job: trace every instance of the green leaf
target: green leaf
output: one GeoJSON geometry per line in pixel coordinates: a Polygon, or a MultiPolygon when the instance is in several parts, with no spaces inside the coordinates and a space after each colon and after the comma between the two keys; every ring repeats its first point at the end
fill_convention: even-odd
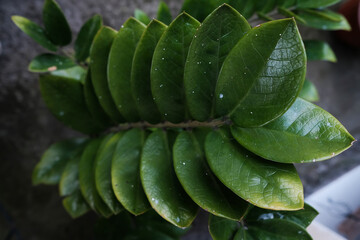
{"type": "Polygon", "coordinates": [[[149,24],[151,20],[150,19],[146,13],[139,9],[136,9],[134,12],[134,17],[142,23],[146,25],[149,24]]]}
{"type": "Polygon", "coordinates": [[[303,24],[307,23],[305,21],[305,20],[300,17],[294,12],[284,7],[279,7],[278,10],[279,13],[287,17],[291,17],[295,18],[295,20],[303,24]]]}
{"type": "Polygon", "coordinates": [[[304,43],[308,60],[310,61],[314,61],[319,60],[324,61],[337,62],[337,59],[335,54],[328,43],[322,41],[316,40],[305,40],[304,43]]]}
{"type": "Polygon", "coordinates": [[[215,216],[211,214],[209,216],[209,224],[208,222],[209,227],[209,231],[213,240],[232,240],[235,233],[239,227],[239,223],[235,221],[230,220],[220,217],[215,216]]]}
{"type": "Polygon", "coordinates": [[[81,157],[79,165],[79,177],[80,189],[84,198],[87,202],[89,206],[104,217],[107,218],[111,216],[112,212],[103,201],[100,196],[96,189],[95,180],[95,171],[94,164],[97,152],[103,139],[99,138],[100,139],[93,139],[86,147],[81,157]]]}
{"type": "Polygon", "coordinates": [[[287,163],[314,162],[328,159],[342,152],[351,146],[354,139],[348,132],[340,122],[326,111],[315,105],[298,98],[292,107],[282,116],[271,123],[259,128],[248,128],[232,127],[232,134],[240,144],[256,154],[262,157],[273,161],[287,163]]]}
{"type": "Polygon", "coordinates": [[[190,44],[200,23],[189,15],[185,13],[181,13],[170,25],[160,39],[156,47],[153,57],[153,61],[151,71],[151,89],[157,105],[160,111],[166,120],[176,123],[184,120],[186,116],[183,81],[184,77],[184,68],[190,44]]]}
{"type": "Polygon", "coordinates": [[[86,75],[84,86],[84,95],[86,104],[88,109],[95,121],[105,127],[105,128],[110,126],[114,124],[110,118],[106,114],[101,106],[97,97],[96,96],[95,92],[91,78],[91,74],[90,69],[89,69],[86,75]]]}
{"type": "Polygon", "coordinates": [[[151,66],[154,52],[157,44],[160,38],[164,32],[166,30],[167,26],[156,20],[152,20],[147,27],[138,43],[137,47],[135,51],[132,65],[131,80],[131,85],[134,98],[141,118],[151,123],[159,123],[162,119],[161,115],[156,105],[151,92],[151,82],[150,78],[151,66]]]}
{"type": "Polygon", "coordinates": [[[316,87],[311,81],[307,80],[305,80],[304,84],[300,93],[299,96],[300,97],[308,101],[313,102],[319,101],[319,95],[316,87]]]}
{"type": "Polygon", "coordinates": [[[207,160],[211,169],[224,185],[229,188],[240,197],[258,207],[276,210],[297,210],[303,208],[304,203],[303,194],[303,186],[294,166],[289,164],[281,164],[265,160],[244,149],[234,141],[231,141],[228,135],[223,131],[213,131],[208,136],[205,143],[205,149],[207,160]]]}
{"type": "Polygon", "coordinates": [[[131,75],[132,63],[136,48],[142,34],[145,30],[146,26],[134,18],[129,18],[120,29],[112,45],[109,56],[108,69],[108,81],[112,97],[119,111],[126,120],[130,122],[134,122],[139,120],[139,116],[131,89],[131,75]]]}
{"type": "Polygon", "coordinates": [[[61,176],[68,161],[81,152],[87,141],[85,138],[76,138],[73,139],[61,141],[52,145],[46,150],[41,158],[40,162],[35,166],[32,176],[32,181],[34,185],[41,184],[47,184],[54,185],[59,183],[61,176]]]}
{"type": "Polygon", "coordinates": [[[55,117],[60,121],[67,126],[83,133],[90,134],[98,133],[103,130],[93,119],[90,114],[85,103],[84,97],[83,86],[78,80],[50,75],[40,75],[40,90],[46,105],[55,117]]]}
{"type": "Polygon", "coordinates": [[[296,6],[299,8],[323,8],[328,7],[337,3],[341,1],[342,0],[315,0],[317,1],[311,0],[297,0],[297,2],[296,6]]]}
{"type": "Polygon", "coordinates": [[[32,72],[49,72],[64,69],[71,68],[77,65],[69,58],[64,56],[46,53],[37,56],[31,61],[28,67],[28,70],[32,72]]]}
{"type": "Polygon", "coordinates": [[[117,109],[111,96],[108,84],[107,68],[110,49],[117,32],[109,27],[102,27],[97,34],[94,39],[90,52],[91,64],[90,62],[91,73],[91,77],[95,92],[99,100],[100,104],[108,116],[115,122],[120,122],[124,121],[123,117],[120,114],[117,109]]]}
{"type": "Polygon", "coordinates": [[[79,61],[85,61],[89,56],[90,52],[90,48],[97,32],[98,32],[102,25],[102,19],[100,15],[95,15],[86,22],[81,28],[78,35],[77,39],[76,39],[74,48],[75,52],[75,58],[79,61]]]}
{"type": "Polygon", "coordinates": [[[43,20],[46,32],[51,41],[56,45],[63,46],[67,45],[71,43],[72,35],[69,25],[60,7],[56,1],[52,0],[45,0],[43,8],[43,20]]]}
{"type": "Polygon", "coordinates": [[[242,226],[236,233],[233,239],[234,240],[258,240],[256,239],[247,232],[249,231],[246,231],[242,226]]]}
{"type": "Polygon", "coordinates": [[[293,19],[285,19],[265,23],[258,27],[252,29],[247,35],[243,37],[226,58],[220,73],[215,93],[215,103],[217,116],[229,115],[236,125],[247,127],[261,126],[275,119],[283,114],[293,103],[299,93],[305,77],[306,69],[306,59],[304,47],[299,32],[293,19]]]}
{"type": "Polygon", "coordinates": [[[172,136],[167,135],[166,132],[159,130],[152,133],[147,139],[144,146],[141,159],[140,174],[143,187],[151,206],[165,219],[176,226],[181,227],[188,227],[194,219],[197,213],[197,207],[186,194],[180,184],[177,178],[173,168],[171,149],[172,136]]]}
{"type": "Polygon", "coordinates": [[[46,34],[44,29],[35,23],[26,18],[19,16],[12,16],[12,20],[16,25],[19,28],[26,34],[32,38],[32,39],[45,48],[51,51],[57,51],[57,47],[51,42],[46,34]]]}
{"type": "Polygon", "coordinates": [[[104,138],[104,139],[98,150],[94,165],[95,167],[95,180],[96,188],[100,195],[103,200],[114,214],[117,214],[123,210],[123,208],[116,198],[116,197],[112,188],[111,177],[111,166],[112,160],[117,143],[121,138],[124,132],[120,132],[116,134],[110,134],[104,138]]]}
{"type": "Polygon", "coordinates": [[[224,1],[214,0],[185,0],[182,7],[181,11],[187,13],[197,19],[197,20],[201,22],[216,8],[224,1]]]}
{"type": "Polygon", "coordinates": [[[69,78],[76,80],[77,80],[83,84],[85,83],[85,79],[86,71],[83,67],[78,66],[74,66],[76,67],[73,67],[61,70],[51,71],[50,74],[54,76],[69,78]]]}
{"type": "Polygon", "coordinates": [[[68,161],[62,174],[61,177],[59,185],[59,192],[60,196],[66,196],[70,195],[79,189],[79,164],[81,156],[81,152],[79,154],[68,161]]]}
{"type": "Polygon", "coordinates": [[[256,5],[256,1],[250,0],[229,0],[228,3],[230,5],[236,9],[239,12],[247,19],[249,19],[255,12],[256,5]]]}
{"type": "Polygon", "coordinates": [[[255,7],[257,12],[263,14],[269,13],[270,11],[274,9],[277,3],[277,0],[257,0],[256,3],[256,7],[255,7]]]}
{"type": "Polygon", "coordinates": [[[206,162],[203,152],[203,145],[204,139],[209,131],[202,130],[198,130],[193,133],[185,132],[180,133],[177,138],[173,150],[175,171],[180,182],[185,190],[195,203],[205,210],[215,215],[235,220],[241,220],[248,208],[248,204],[229,190],[214,176],[206,162]]]}
{"type": "Polygon", "coordinates": [[[138,129],[132,129],[125,133],[123,137],[118,141],[113,157],[111,170],[112,184],[114,192],[117,198],[126,210],[135,215],[139,215],[147,211],[150,207],[150,206],[143,189],[140,178],[140,160],[143,146],[146,136],[145,131],[138,129]]]}
{"type": "Polygon", "coordinates": [[[108,219],[102,218],[100,218],[97,222],[94,227],[95,237],[95,239],[100,240],[119,240],[120,237],[122,239],[121,240],[132,231],[133,231],[135,227],[133,223],[133,219],[131,218],[130,214],[125,211],[123,212],[122,212],[117,215],[115,215],[108,219]]]}
{"type": "Polygon", "coordinates": [[[66,210],[70,215],[73,218],[77,218],[83,215],[89,211],[90,209],[79,190],[78,190],[74,192],[74,193],[67,197],[63,199],[63,205],[66,210]]]}
{"type": "Polygon", "coordinates": [[[350,31],[351,27],[345,17],[340,14],[333,12],[329,10],[318,10],[306,9],[302,9],[297,11],[297,15],[301,18],[305,20],[305,25],[311,27],[318,29],[325,30],[345,30],[350,31]]]}
{"type": "Polygon", "coordinates": [[[249,213],[246,216],[246,217],[245,221],[250,224],[250,222],[254,225],[256,225],[258,221],[264,221],[276,219],[282,219],[299,225],[304,228],[307,228],[315,218],[318,214],[318,213],[314,208],[309,205],[305,203],[304,207],[305,208],[297,211],[274,211],[255,207],[251,209],[249,213]]]}
{"type": "Polygon", "coordinates": [[[232,49],[237,43],[251,28],[247,21],[233,8],[225,4],[218,8],[206,18],[199,28],[193,41],[190,46],[189,52],[185,66],[184,84],[187,103],[191,116],[197,120],[204,121],[213,116],[213,109],[214,95],[216,84],[221,67],[226,57],[232,49]]]}
{"type": "Polygon", "coordinates": [[[169,8],[165,2],[161,1],[159,4],[157,15],[157,19],[167,25],[171,23],[172,21],[172,16],[169,8]]]}
{"type": "Polygon", "coordinates": [[[256,221],[253,225],[249,226],[247,231],[250,236],[255,239],[281,240],[312,240],[312,237],[307,233],[305,229],[295,223],[280,219],[274,219],[272,220],[260,221],[256,221]]]}

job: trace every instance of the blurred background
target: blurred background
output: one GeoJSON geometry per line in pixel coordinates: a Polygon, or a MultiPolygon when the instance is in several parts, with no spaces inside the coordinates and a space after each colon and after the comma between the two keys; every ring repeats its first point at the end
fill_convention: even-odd
{"type": "MultiPolygon", "coordinates": [[[[0,0],[0,239],[27,239],[32,240],[41,239],[93,239],[92,227],[97,218],[94,213],[90,213],[76,220],[72,220],[63,208],[57,187],[42,186],[32,187],[31,182],[31,172],[44,151],[54,142],[78,135],[79,134],[67,128],[55,119],[46,108],[40,94],[38,83],[38,75],[26,71],[29,61],[45,50],[20,31],[11,20],[11,15],[22,15],[40,24],[43,0],[0,0]]],[[[338,58],[338,63],[320,62],[311,62],[308,66],[308,78],[313,81],[319,90],[320,100],[317,104],[334,115],[349,131],[357,140],[360,136],[360,50],[349,46],[338,40],[334,33],[299,27],[303,38],[325,40],[330,44],[338,58]]],[[[159,0],[58,0],[69,22],[74,34],[78,32],[83,23],[93,15],[97,13],[103,16],[104,24],[119,29],[122,24],[139,7],[151,17],[155,17],[159,0]]],[[[304,185],[307,196],[360,164],[360,145],[357,141],[351,149],[331,160],[297,166],[304,185]]],[[[207,215],[201,212],[192,229],[184,239],[210,239],[206,225],[207,215]]],[[[180,10],[182,0],[166,0],[175,17],[180,10]]],[[[337,214],[347,214],[341,210],[337,214]]]]}

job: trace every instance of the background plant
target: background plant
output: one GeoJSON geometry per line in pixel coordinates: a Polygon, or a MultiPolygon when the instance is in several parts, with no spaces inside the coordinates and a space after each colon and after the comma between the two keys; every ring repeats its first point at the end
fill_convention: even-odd
{"type": "MultiPolygon", "coordinates": [[[[280,172],[295,171],[290,165],[279,165],[269,162],[265,162],[258,157],[243,149],[229,138],[228,124],[232,126],[232,135],[245,147],[258,155],[270,160],[288,163],[293,162],[320,160],[331,157],[349,146],[353,139],[346,131],[333,117],[317,107],[300,99],[292,105],[301,87],[305,71],[305,59],[301,40],[296,31],[296,26],[292,20],[284,20],[265,24],[250,31],[250,27],[244,19],[229,7],[223,6],[208,17],[208,23],[218,23],[216,17],[221,18],[227,17],[238,25],[239,29],[243,28],[242,36],[231,36],[225,43],[236,46],[230,53],[231,47],[225,45],[225,49],[229,55],[226,59],[218,81],[217,76],[220,69],[212,66],[225,59],[217,58],[204,62],[209,59],[206,53],[197,55],[196,50],[201,48],[201,44],[211,45],[202,38],[207,33],[215,32],[216,28],[210,28],[211,24],[203,24],[199,29],[194,40],[191,34],[195,32],[200,23],[188,15],[183,14],[170,26],[167,31],[161,23],[154,21],[146,28],[150,33],[150,26],[156,26],[156,30],[151,30],[150,40],[145,38],[145,26],[133,19],[129,19],[118,34],[109,28],[102,28],[93,41],[92,40],[101,24],[99,17],[95,17],[88,22],[81,31],[75,46],[77,59],[81,65],[85,66],[90,62],[91,73],[86,74],[86,78],[80,76],[85,76],[84,70],[80,67],[68,68],[75,65],[72,59],[48,54],[37,57],[28,67],[34,71],[51,71],[50,75],[42,76],[40,82],[44,98],[51,111],[65,124],[84,133],[97,134],[117,122],[126,120],[132,124],[121,124],[112,131],[124,130],[131,128],[135,128],[123,134],[122,132],[93,140],[74,140],[62,144],[72,149],[59,147],[57,153],[55,145],[44,156],[34,173],[34,183],[56,183],[61,178],[60,185],[61,195],[71,195],[64,200],[65,205],[74,216],[84,212],[87,208],[86,203],[80,199],[84,196],[89,205],[92,205],[91,201],[87,198],[82,181],[83,176],[92,178],[92,162],[95,161],[95,184],[87,187],[92,191],[90,198],[99,192],[101,200],[105,202],[105,206],[111,210],[109,214],[118,213],[122,207],[113,196],[105,196],[113,188],[117,198],[127,210],[134,213],[132,208],[119,198],[131,196],[124,194],[117,194],[115,181],[124,178],[133,177],[135,182],[139,176],[137,172],[140,156],[133,157],[122,151],[127,149],[132,149],[139,154],[142,145],[149,132],[142,131],[136,128],[145,128],[152,130],[156,128],[165,128],[169,130],[166,134],[160,131],[154,131],[146,140],[142,155],[142,166],[146,166],[146,159],[159,158],[159,156],[154,156],[153,146],[161,146],[161,156],[164,160],[171,158],[168,142],[172,143],[178,133],[174,148],[175,173],[181,184],[176,184],[179,188],[178,192],[182,192],[182,187],[198,205],[208,210],[206,205],[210,203],[203,203],[193,194],[189,193],[194,187],[190,183],[195,184],[186,175],[192,177],[200,175],[193,174],[197,167],[201,170],[209,170],[206,163],[190,168],[190,174],[185,171],[183,166],[199,162],[203,159],[202,143],[209,130],[202,130],[198,127],[205,127],[210,128],[224,126],[218,131],[212,131],[207,138],[205,146],[206,150],[206,157],[212,171],[225,185],[243,198],[261,207],[272,207],[265,202],[253,202],[266,199],[262,197],[248,198],[244,193],[234,190],[239,186],[231,186],[231,181],[220,175],[232,168],[220,169],[216,166],[221,161],[227,160],[213,157],[213,152],[219,149],[223,151],[221,155],[237,156],[229,158],[229,163],[249,162],[240,158],[253,158],[254,163],[264,164],[280,172]],[[261,73],[261,69],[256,68],[256,65],[249,64],[238,62],[238,52],[242,53],[247,51],[250,45],[246,42],[251,42],[269,29],[273,28],[278,31],[269,31],[269,35],[274,37],[274,46],[281,40],[290,49],[284,33],[288,26],[294,30],[290,36],[294,38],[299,55],[293,58],[293,63],[300,63],[296,73],[292,73],[292,82],[296,85],[286,100],[281,102],[282,106],[278,108],[273,108],[261,116],[255,116],[265,113],[255,104],[239,105],[247,107],[246,112],[242,108],[228,109],[237,103],[239,96],[233,96],[227,100],[227,92],[231,93],[236,86],[235,81],[239,81],[239,79],[232,80],[232,74],[241,71],[236,78],[240,76],[254,73],[261,73]],[[165,49],[174,49],[179,50],[176,44],[171,45],[171,40],[179,40],[176,30],[184,28],[184,22],[191,26],[185,34],[188,34],[187,45],[191,47],[186,63],[165,49]],[[168,76],[172,76],[181,85],[184,79],[185,90],[173,88],[166,88],[169,83],[168,79],[157,72],[161,68],[166,69],[168,76]],[[277,149],[271,149],[275,146],[269,136],[277,132],[281,132],[275,137],[284,138],[288,144],[286,148],[280,145],[277,149]],[[112,154],[115,148],[115,155],[121,155],[113,159],[120,159],[118,171],[111,175],[112,179],[109,181],[112,154]],[[135,164],[132,174],[122,173],[115,177],[112,176],[121,171],[121,164],[126,164],[125,159],[135,164]],[[200,89],[206,89],[210,95],[215,93],[215,105],[206,99],[196,100],[202,96],[196,96],[200,89]],[[89,61],[79,59],[83,47],[88,53],[91,44],[82,44],[80,39],[86,39],[82,42],[93,42],[89,61]],[[79,160],[81,164],[89,164],[88,171],[82,173],[83,167],[79,168],[80,186],[82,193],[78,190],[79,186],[73,184],[77,179],[77,169],[79,160]],[[201,74],[209,74],[203,69],[211,71],[213,77],[209,79],[212,84],[205,84],[199,81],[192,81],[197,78],[201,79],[201,74]],[[315,126],[315,130],[308,135],[300,133],[297,130],[304,126],[305,121],[310,126],[315,126]],[[283,126],[284,121],[292,118],[297,118],[293,129],[289,129],[283,126]],[[184,132],[179,133],[179,128],[196,128],[192,133],[184,132]],[[181,64],[169,68],[167,58],[181,64]],[[160,43],[151,45],[149,41],[154,40],[154,34],[159,34],[155,39],[160,43]],[[149,82],[142,84],[149,80],[150,74],[152,83],[151,90],[149,92],[149,82]],[[302,145],[306,151],[299,149],[298,141],[303,141],[302,145]],[[204,108],[198,105],[207,105],[209,111],[201,112],[204,108]],[[77,208],[71,210],[68,206],[76,206],[75,202],[80,203],[77,208]],[[186,107],[188,109],[192,118],[186,117],[186,107]],[[108,69],[109,91],[106,80],[106,73],[108,69]],[[140,119],[149,121],[154,124],[138,122],[140,119]],[[299,154],[298,159],[293,159],[294,152],[299,154]],[[59,161],[62,157],[61,153],[66,153],[63,161],[59,161]],[[256,143],[259,135],[265,137],[256,143]],[[215,116],[219,119],[209,121],[206,121],[215,116]],[[163,118],[169,121],[158,124],[163,118]],[[193,152],[187,157],[182,153],[193,152]],[[53,168],[52,164],[64,166],[53,168]],[[108,58],[110,67],[106,69],[108,58]],[[150,58],[150,62],[140,62],[150,58]],[[53,71],[66,68],[66,71],[53,71]],[[187,106],[185,104],[184,93],[186,96],[187,106]],[[191,157],[196,160],[187,162],[191,157]],[[70,161],[65,164],[67,159],[76,159],[70,161]],[[52,152],[55,148],[55,155],[51,156],[52,152]],[[237,62],[236,66],[232,66],[233,62],[237,62]],[[96,159],[88,160],[96,155],[96,159]],[[185,175],[182,182],[181,174],[185,175]],[[237,44],[239,38],[242,44],[237,44]],[[227,103],[220,103],[226,99],[227,103]],[[183,121],[186,120],[199,120],[197,121],[183,121]],[[264,123],[271,122],[263,127],[264,123]],[[176,163],[181,166],[177,169],[176,163]],[[129,38],[129,34],[135,38],[129,38]],[[110,49],[110,55],[106,50],[110,49]],[[116,66],[112,70],[110,66],[116,66]],[[283,114],[291,106],[290,110],[283,114]],[[177,131],[169,131],[173,128],[177,131]],[[134,157],[137,161],[131,161],[134,157]],[[84,88],[81,82],[84,81],[84,88]],[[175,155],[178,149],[179,154],[175,155]],[[144,73],[146,67],[148,71],[144,73]],[[135,75],[141,73],[139,77],[135,75]],[[290,135],[296,133],[294,137],[290,135]],[[116,151],[120,147],[121,151],[116,151]],[[185,185],[190,184],[190,188],[185,185]],[[131,76],[131,85],[129,82],[131,76]],[[151,146],[146,148],[147,144],[151,146]],[[58,173],[53,175],[54,171],[58,173]],[[117,54],[120,52],[125,54],[117,54]],[[183,78],[182,73],[185,73],[183,78]],[[255,147],[261,145],[262,147],[255,147]]],[[[46,29],[54,23],[61,26],[52,26],[64,34],[56,37],[58,42],[54,44],[47,39],[51,32],[37,29],[36,39],[44,44],[52,44],[51,49],[56,45],[69,43],[69,29],[65,20],[61,18],[63,16],[55,3],[47,0],[44,9],[44,24],[46,29]],[[51,12],[60,17],[59,19],[51,17],[51,12]],[[54,18],[58,20],[51,23],[54,18]]],[[[143,172],[149,171],[154,166],[150,165],[141,169],[144,177],[142,177],[143,183],[149,184],[148,188],[155,186],[151,181],[159,182],[151,176],[156,170],[147,174],[143,172]]],[[[280,200],[280,206],[275,200],[276,210],[283,210],[298,209],[302,207],[301,201],[296,204],[280,200]]],[[[293,177],[294,182],[292,186],[296,193],[285,193],[290,196],[302,193],[302,187],[294,172],[293,177]]],[[[22,28],[34,35],[30,30],[35,28],[32,24],[21,18],[15,17],[15,22],[27,25],[22,28]]],[[[177,220],[181,220],[179,215],[173,214],[164,218],[180,226],[177,220]]],[[[257,42],[262,48],[261,53],[273,54],[275,49],[269,49],[260,45],[265,42],[261,39],[257,42]]],[[[159,211],[154,205],[160,199],[150,198],[145,185],[144,188],[152,207],[159,211]]],[[[227,213],[223,215],[224,208],[219,208],[214,214],[234,219],[227,213]]],[[[186,202],[187,196],[184,192],[184,200],[180,204],[185,203],[185,207],[196,206],[190,201],[186,202]]],[[[159,20],[170,21],[162,17],[170,14],[163,14],[165,8],[163,4],[159,16],[159,20]]],[[[148,21],[145,15],[138,10],[136,16],[143,21],[148,21]]],[[[244,78],[251,89],[251,81],[255,82],[259,77],[244,78]]],[[[252,57],[246,59],[257,61],[256,56],[250,49],[247,54],[252,57]]],[[[166,173],[171,172],[171,165],[158,162],[159,166],[167,166],[166,173]]],[[[238,197],[230,196],[237,199],[236,207],[240,208],[244,205],[238,197]]],[[[215,181],[216,185],[224,188],[220,193],[228,191],[219,181],[215,181]]],[[[166,189],[167,180],[173,178],[174,174],[163,180],[166,189]]],[[[100,206],[94,202],[93,208],[99,212],[100,206]]],[[[246,186],[246,179],[240,179],[239,183],[246,186]]],[[[283,77],[281,72],[269,78],[283,77]]],[[[113,160],[112,171],[116,168],[117,161],[113,160]]],[[[186,55],[187,46],[179,49],[186,55]]],[[[201,14],[193,15],[201,20],[201,14]]],[[[260,10],[259,15],[263,15],[266,11],[260,10]]],[[[193,3],[186,1],[184,8],[188,5],[193,3]]],[[[264,64],[266,69],[271,71],[270,67],[264,64]]],[[[176,209],[179,203],[175,201],[174,205],[176,209]]],[[[241,85],[236,93],[241,93],[241,85]]],[[[281,183],[281,178],[273,177],[281,183]]],[[[191,213],[184,218],[192,218],[191,213]]],[[[119,191],[126,191],[126,188],[120,188],[119,191]]],[[[240,211],[236,212],[241,215],[238,220],[243,216],[240,211]]],[[[200,9],[205,9],[206,5],[202,5],[200,9]]],[[[251,192],[256,192],[256,188],[252,188],[251,192]]],[[[129,201],[130,205],[134,205],[134,201],[129,201]]],[[[324,10],[312,10],[317,11],[324,13],[324,10]]],[[[264,88],[261,84],[255,87],[264,88]]],[[[94,182],[88,179],[85,183],[94,182]]],[[[216,42],[220,45],[220,37],[216,42]]],[[[211,171],[205,171],[210,175],[212,175],[211,171]]],[[[142,187],[137,184],[137,190],[142,187]]],[[[205,189],[211,193],[212,189],[205,189]]],[[[283,71],[286,67],[280,66],[283,71]]],[[[204,184],[205,188],[210,184],[204,184]]],[[[286,80],[290,81],[288,75],[286,80]]],[[[324,55],[330,59],[329,55],[324,55]]],[[[248,101],[253,100],[248,97],[248,101]]],[[[224,54],[224,58],[228,55],[224,54]]]]}

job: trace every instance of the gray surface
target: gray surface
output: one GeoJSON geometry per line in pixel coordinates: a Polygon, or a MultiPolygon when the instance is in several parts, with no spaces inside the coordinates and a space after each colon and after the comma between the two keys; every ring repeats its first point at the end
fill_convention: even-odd
{"type": "MultiPolygon", "coordinates": [[[[0,0],[0,159],[0,240],[4,237],[11,225],[16,227],[24,239],[92,239],[92,225],[96,218],[93,214],[89,214],[77,220],[71,220],[63,209],[56,187],[40,186],[35,187],[31,186],[31,172],[43,152],[51,143],[78,134],[62,126],[49,112],[40,97],[37,79],[37,75],[26,71],[29,61],[39,53],[45,51],[17,29],[10,20],[11,15],[20,15],[25,16],[39,23],[41,16],[41,9],[43,0],[0,0]],[[8,213],[9,217],[5,221],[4,212],[8,213]]],[[[338,64],[326,63],[310,63],[308,77],[313,80],[320,90],[321,100],[318,104],[330,112],[342,122],[356,138],[360,136],[360,52],[342,45],[334,39],[331,33],[308,30],[302,31],[304,38],[314,38],[327,39],[334,48],[339,60],[338,64]]],[[[145,0],[141,1],[121,0],[59,0],[60,5],[65,9],[65,13],[71,24],[71,28],[77,32],[84,21],[96,13],[100,13],[104,18],[104,23],[118,29],[126,18],[131,15],[136,6],[154,17],[158,1],[145,0]]],[[[307,194],[349,169],[358,164],[360,157],[360,148],[357,142],[353,148],[335,159],[323,163],[307,164],[298,167],[307,194]]],[[[209,239],[206,224],[206,214],[202,214],[195,222],[193,229],[185,239],[209,239]]],[[[174,13],[178,11],[181,1],[171,0],[170,5],[174,13]]]]}

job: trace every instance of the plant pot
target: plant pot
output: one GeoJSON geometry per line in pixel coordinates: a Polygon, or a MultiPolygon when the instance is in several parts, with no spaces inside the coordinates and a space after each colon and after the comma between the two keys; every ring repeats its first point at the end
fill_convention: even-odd
{"type": "Polygon", "coordinates": [[[346,18],[351,26],[352,30],[350,31],[338,31],[337,33],[340,39],[351,46],[360,47],[360,0],[348,0],[347,2],[343,4],[339,10],[339,13],[343,14],[346,18]]]}

